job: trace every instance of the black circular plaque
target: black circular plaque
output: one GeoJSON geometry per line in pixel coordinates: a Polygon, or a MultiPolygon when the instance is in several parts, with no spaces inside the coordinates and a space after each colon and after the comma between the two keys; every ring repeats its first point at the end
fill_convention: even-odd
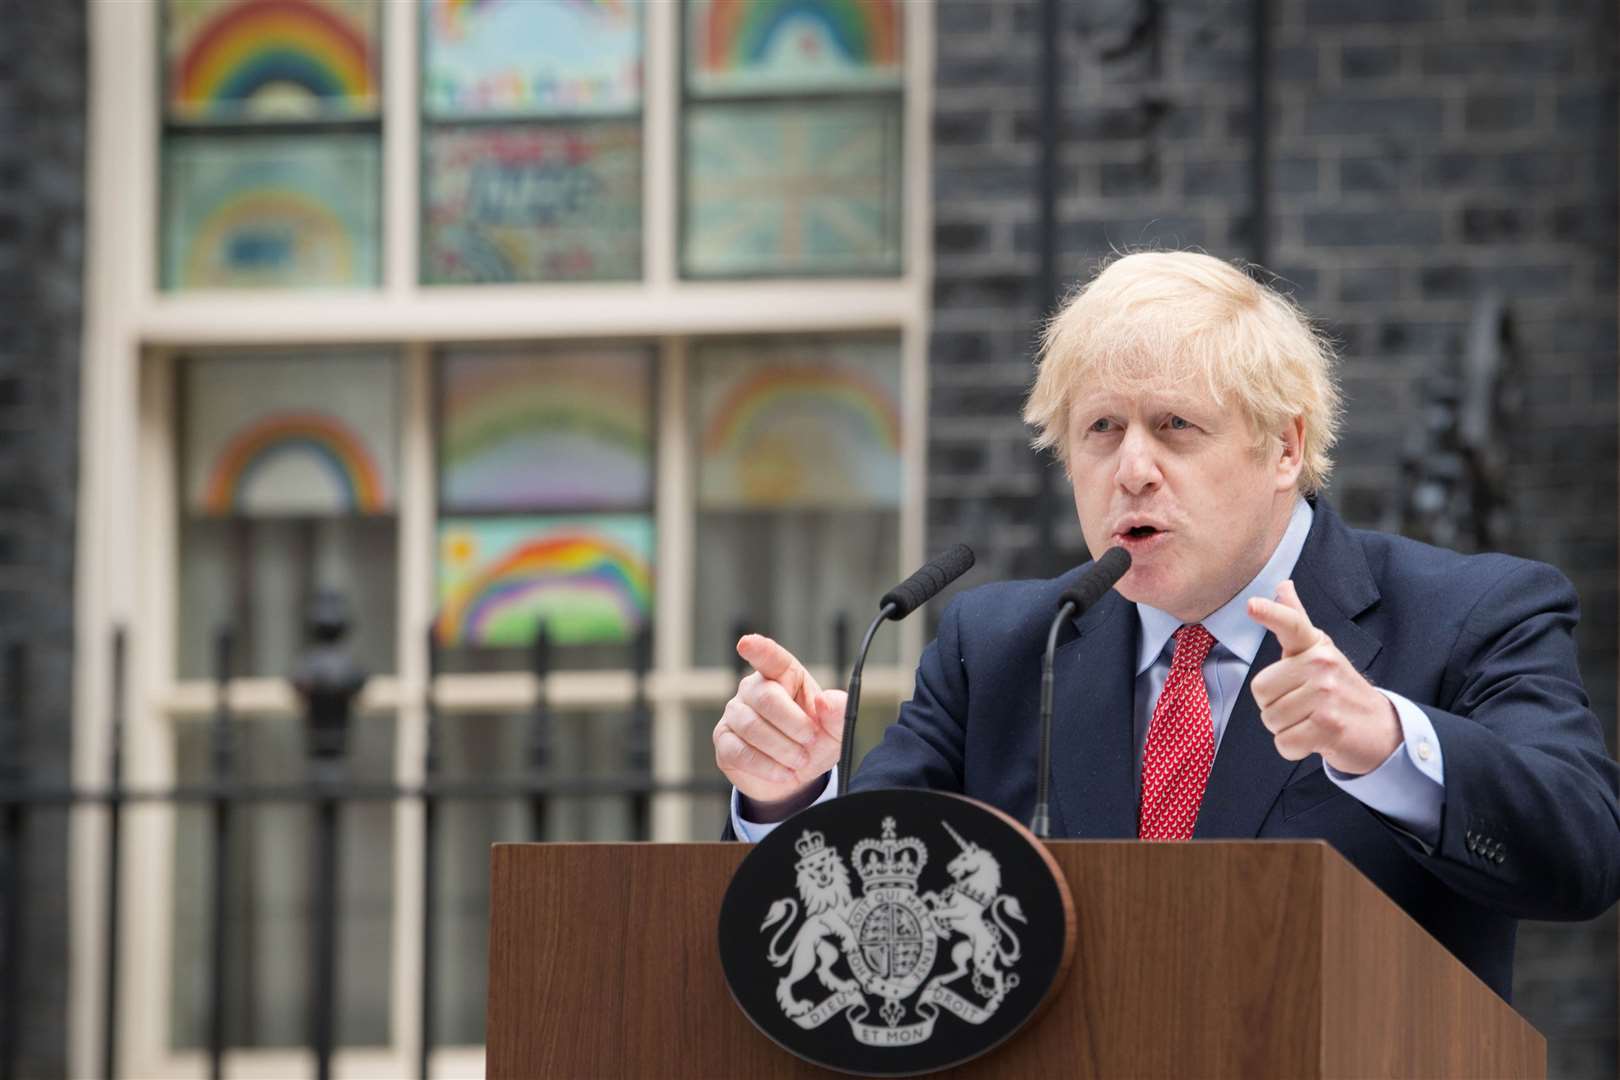
{"type": "Polygon", "coordinates": [[[745,1014],[769,1038],[801,1058],[841,1071],[874,1076],[908,1075],[946,1068],[987,1052],[1015,1033],[1061,985],[1072,949],[1072,903],[1066,883],[1040,841],[1006,814],[965,797],[934,791],[892,789],[854,793],[813,806],[778,826],[743,859],[724,896],[719,919],[719,951],[730,991],[745,1014]]]}

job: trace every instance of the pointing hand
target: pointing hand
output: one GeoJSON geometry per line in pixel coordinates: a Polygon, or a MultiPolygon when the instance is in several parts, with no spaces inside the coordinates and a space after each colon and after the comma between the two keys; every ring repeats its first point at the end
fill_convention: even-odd
{"type": "MultiPolygon", "coordinates": [[[[823,691],[800,662],[787,649],[768,637],[749,634],[738,640],[737,653],[756,670],[741,680],[735,696],[729,701],[713,733],[716,764],[744,797],[769,814],[774,803],[781,817],[799,808],[792,804],[837,763],[841,750],[845,693],[840,690],[823,691]]],[[[774,820],[762,815],[754,820],[774,820]]]]}
{"type": "Polygon", "coordinates": [[[1282,647],[1282,658],[1255,675],[1250,688],[1281,757],[1297,761],[1314,752],[1340,772],[1358,775],[1373,771],[1402,744],[1403,734],[1393,702],[1369,684],[1324,632],[1312,625],[1290,580],[1278,588],[1276,602],[1253,597],[1248,603],[1248,615],[1274,634],[1282,647]]]}

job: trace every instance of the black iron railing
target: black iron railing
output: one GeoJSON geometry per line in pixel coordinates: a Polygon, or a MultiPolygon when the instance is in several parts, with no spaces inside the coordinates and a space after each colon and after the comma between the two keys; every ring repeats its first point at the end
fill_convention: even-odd
{"type": "MultiPolygon", "coordinates": [[[[303,782],[246,783],[240,775],[239,728],[230,709],[236,639],[228,629],[216,635],[214,654],[215,707],[209,729],[209,780],[160,788],[132,787],[124,779],[126,644],[122,630],[112,640],[109,770],[105,788],[32,782],[21,764],[20,726],[27,700],[25,645],[13,642],[0,656],[0,705],[0,958],[0,1080],[12,1080],[19,1068],[19,1017],[24,1000],[23,965],[15,963],[27,913],[25,830],[27,815],[37,811],[103,807],[107,815],[106,908],[100,1067],[109,1080],[119,1073],[122,818],[127,808],[139,805],[202,806],[210,810],[209,949],[206,1042],[210,1077],[223,1076],[232,985],[228,933],[232,898],[232,818],[249,805],[300,804],[310,807],[312,920],[309,945],[307,1041],[321,1079],[329,1078],[337,1031],[340,900],[337,885],[341,852],[341,809],[350,804],[414,801],[422,808],[423,909],[418,1071],[425,1079],[434,1046],[437,912],[435,892],[442,807],[447,803],[521,799],[528,808],[529,834],[513,840],[542,839],[547,833],[549,804],[560,797],[613,796],[629,799],[632,839],[649,839],[651,799],[660,794],[722,794],[730,790],[717,773],[674,783],[653,779],[652,726],[647,687],[651,663],[650,632],[641,632],[628,649],[635,685],[621,771],[607,776],[552,775],[552,719],[544,690],[552,650],[543,631],[536,635],[531,664],[543,688],[527,720],[523,772],[518,777],[462,780],[443,777],[442,727],[432,692],[427,695],[423,780],[418,784],[359,782],[349,777],[347,753],[353,702],[365,680],[343,645],[346,620],[336,598],[317,597],[311,621],[312,641],[292,678],[304,704],[307,768],[303,782]]],[[[438,645],[430,636],[430,675],[438,674],[438,645]]]]}

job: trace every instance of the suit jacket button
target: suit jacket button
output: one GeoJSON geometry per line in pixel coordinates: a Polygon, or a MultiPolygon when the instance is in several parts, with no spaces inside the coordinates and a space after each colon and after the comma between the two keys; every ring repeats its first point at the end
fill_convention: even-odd
{"type": "Polygon", "coordinates": [[[1498,864],[1502,864],[1505,859],[1505,854],[1499,847],[1494,855],[1494,861],[1498,864]]]}

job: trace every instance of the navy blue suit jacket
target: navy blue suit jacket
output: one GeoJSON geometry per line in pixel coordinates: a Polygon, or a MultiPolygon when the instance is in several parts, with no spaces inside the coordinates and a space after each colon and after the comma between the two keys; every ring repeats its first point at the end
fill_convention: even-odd
{"type": "MultiPolygon", "coordinates": [[[[1551,566],[1502,555],[1464,556],[1398,537],[1348,528],[1321,500],[1293,578],[1307,614],[1369,680],[1423,706],[1442,745],[1446,791],[1439,843],[1432,851],[1332,784],[1316,754],[1294,763],[1278,755],[1246,683],[1223,734],[1196,826],[1195,838],[1322,838],[1329,842],[1504,998],[1510,997],[1516,920],[1594,918],[1620,896],[1620,770],[1609,756],[1580,680],[1572,634],[1578,615],[1574,588],[1551,566]]],[[[944,611],[938,634],[920,659],[914,695],[853,777],[851,788],[925,787],[966,793],[1028,822],[1035,799],[1040,661],[1056,600],[1084,568],[1055,579],[992,584],[962,593],[944,611]]],[[[1138,803],[1133,701],[1139,622],[1133,605],[1113,591],[1062,632],[1056,655],[1051,817],[1053,837],[1134,838],[1138,803]]],[[[1279,643],[1268,633],[1248,678],[1279,658],[1279,643]]]]}

